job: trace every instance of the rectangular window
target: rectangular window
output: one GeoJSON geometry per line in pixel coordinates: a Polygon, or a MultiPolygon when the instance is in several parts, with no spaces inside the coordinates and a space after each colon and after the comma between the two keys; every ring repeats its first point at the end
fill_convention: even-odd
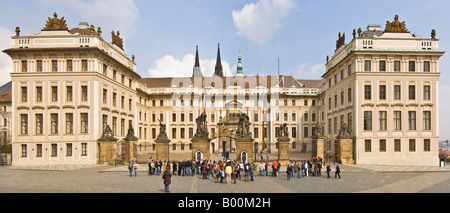
{"type": "Polygon", "coordinates": [[[113,70],[113,80],[116,80],[117,71],[115,70],[113,70]]]}
{"type": "Polygon", "coordinates": [[[87,143],[83,143],[81,144],[82,146],[81,156],[87,156],[87,143]]]}
{"type": "Polygon", "coordinates": [[[352,113],[348,113],[347,116],[348,126],[349,130],[352,130],[352,113]]]}
{"type": "Polygon", "coordinates": [[[27,145],[26,144],[22,144],[21,147],[21,151],[22,149],[21,153],[21,157],[27,157],[27,145]]]}
{"type": "Polygon", "coordinates": [[[67,143],[66,146],[66,156],[72,156],[72,143],[67,143]]]}
{"type": "Polygon", "coordinates": [[[21,114],[21,134],[23,135],[27,135],[28,133],[28,114],[21,114]]]}
{"type": "Polygon", "coordinates": [[[72,134],[73,132],[73,113],[66,113],[66,134],[72,134]]]}
{"type": "Polygon", "coordinates": [[[22,62],[22,72],[27,72],[28,68],[27,70],[27,61],[25,60],[20,61],[22,62]]]}
{"type": "Polygon", "coordinates": [[[364,63],[364,71],[371,71],[371,61],[369,60],[365,60],[364,63]]]}
{"type": "Polygon", "coordinates": [[[81,94],[81,101],[87,101],[88,99],[88,90],[87,86],[81,86],[82,93],[81,94]]]}
{"type": "Polygon", "coordinates": [[[411,130],[416,130],[416,111],[408,111],[408,129],[411,130]]]}
{"type": "Polygon", "coordinates": [[[51,134],[58,134],[58,114],[56,113],[51,113],[51,134]]]}
{"type": "Polygon", "coordinates": [[[409,85],[409,100],[415,100],[415,85],[409,85]]]}
{"type": "Polygon", "coordinates": [[[352,72],[352,66],[350,65],[348,65],[347,70],[348,74],[347,72],[347,75],[350,76],[352,72]]]}
{"type": "Polygon", "coordinates": [[[58,70],[58,61],[57,60],[53,60],[51,61],[52,65],[52,70],[53,72],[57,72],[58,70]]]}
{"type": "Polygon", "coordinates": [[[372,112],[370,111],[364,111],[364,130],[372,130],[372,112]]]}
{"type": "Polygon", "coordinates": [[[117,93],[113,92],[112,100],[112,104],[115,108],[116,105],[116,101],[117,103],[116,99],[117,93]]]}
{"type": "Polygon", "coordinates": [[[424,100],[430,100],[430,96],[431,90],[430,92],[430,87],[429,85],[425,85],[424,88],[424,98],[423,96],[424,100]]]}
{"type": "Polygon", "coordinates": [[[424,61],[423,64],[424,65],[423,70],[425,72],[430,72],[430,61],[424,61]]]}
{"type": "Polygon", "coordinates": [[[423,124],[424,130],[431,130],[431,111],[423,111],[423,124]]]}
{"type": "Polygon", "coordinates": [[[259,129],[258,128],[254,128],[254,133],[253,131],[254,135],[255,138],[259,138],[259,129]]]}
{"type": "Polygon", "coordinates": [[[42,64],[42,60],[37,60],[36,63],[36,71],[38,72],[42,72],[43,71],[42,64]]]}
{"type": "Polygon", "coordinates": [[[393,118],[394,126],[394,130],[401,130],[401,111],[395,111],[393,112],[394,114],[393,118]]]}
{"type": "Polygon", "coordinates": [[[383,61],[379,61],[379,71],[386,71],[386,61],[382,60],[383,61]]]}
{"type": "Polygon", "coordinates": [[[52,99],[50,99],[54,102],[58,101],[58,95],[57,86],[51,86],[52,95],[52,99]]]}
{"type": "Polygon", "coordinates": [[[43,134],[43,114],[37,114],[35,115],[36,117],[36,134],[43,134]]]}
{"type": "Polygon", "coordinates": [[[86,60],[82,60],[82,71],[88,71],[88,61],[86,60]]]}
{"type": "Polygon", "coordinates": [[[309,113],[305,112],[303,118],[304,116],[304,121],[307,122],[309,118],[308,119],[308,114],[309,113]]]}
{"type": "Polygon", "coordinates": [[[172,128],[172,139],[176,139],[177,138],[177,134],[176,131],[177,133],[176,129],[177,130],[176,128],[172,128]]]}
{"type": "Polygon", "coordinates": [[[117,126],[117,117],[114,117],[113,115],[112,120],[112,131],[113,135],[115,135],[118,133],[116,132],[117,126]]]}
{"type": "Polygon", "coordinates": [[[82,113],[80,114],[81,116],[81,133],[88,133],[88,113],[82,113]]]}
{"type": "Polygon", "coordinates": [[[379,99],[382,100],[386,100],[386,85],[380,85],[379,95],[379,99]]]}
{"type": "Polygon", "coordinates": [[[394,139],[394,151],[396,152],[400,152],[401,150],[401,140],[399,139],[394,139]]]}
{"type": "Polygon", "coordinates": [[[344,104],[344,98],[345,100],[344,96],[344,92],[341,92],[340,100],[341,104],[342,107],[344,104]]]}
{"type": "Polygon", "coordinates": [[[308,138],[309,136],[309,128],[308,127],[304,127],[303,134],[304,134],[304,138],[308,138]]]}
{"type": "Polygon", "coordinates": [[[386,115],[387,117],[387,111],[379,111],[379,130],[387,130],[387,120],[386,115]]]}
{"type": "Polygon", "coordinates": [[[105,64],[103,64],[103,75],[107,76],[107,67],[109,67],[105,64]]]}
{"type": "Polygon", "coordinates": [[[42,102],[42,88],[41,86],[37,86],[36,89],[36,102],[42,102]]]}
{"type": "Polygon", "coordinates": [[[21,96],[22,102],[27,102],[27,87],[21,87],[21,96]]]}
{"type": "Polygon", "coordinates": [[[107,89],[103,89],[103,96],[102,101],[103,99],[103,104],[107,104],[107,89]]]}
{"type": "Polygon", "coordinates": [[[57,155],[57,144],[51,144],[51,157],[56,157],[57,155]]]}
{"type": "Polygon", "coordinates": [[[411,72],[415,72],[415,61],[409,61],[409,71],[411,72]]]}
{"type": "Polygon", "coordinates": [[[386,152],[386,139],[380,139],[379,142],[379,151],[382,152],[386,152]]]}
{"type": "Polygon", "coordinates": [[[371,85],[365,85],[364,88],[364,92],[365,100],[371,100],[371,85]]]}
{"type": "Polygon", "coordinates": [[[401,86],[399,85],[394,85],[394,100],[401,100],[401,86]]]}
{"type": "Polygon", "coordinates": [[[66,60],[66,67],[67,71],[73,71],[73,61],[71,60],[66,60]]]}
{"type": "Polygon", "coordinates": [[[72,86],[66,86],[66,99],[68,102],[72,101],[72,93],[73,95],[72,90],[72,86]]]}
{"type": "Polygon", "coordinates": [[[42,157],[42,144],[36,144],[36,157],[42,157]]]}
{"type": "Polygon", "coordinates": [[[125,119],[121,119],[121,136],[124,136],[125,132],[125,119]]]}
{"type": "Polygon", "coordinates": [[[193,138],[193,128],[189,128],[189,138],[193,138]]]}
{"type": "Polygon", "coordinates": [[[337,121],[337,117],[334,117],[334,133],[338,133],[338,126],[337,121]]]}
{"type": "Polygon", "coordinates": [[[428,151],[427,152],[431,151],[431,144],[430,139],[424,139],[424,151],[428,151]]]}
{"type": "Polygon", "coordinates": [[[296,127],[292,127],[292,131],[291,135],[292,133],[292,138],[296,138],[297,132],[296,127]]]}
{"type": "Polygon", "coordinates": [[[371,152],[371,140],[369,139],[367,140],[365,140],[365,152],[371,152]]]}
{"type": "Polygon", "coordinates": [[[400,61],[394,61],[394,72],[400,72],[401,71],[400,68],[400,61]]]}
{"type": "Polygon", "coordinates": [[[102,115],[102,130],[105,130],[107,125],[108,117],[108,115],[102,115]]]}
{"type": "Polygon", "coordinates": [[[415,139],[409,139],[409,151],[411,152],[415,152],[416,150],[416,143],[415,139]]]}
{"type": "Polygon", "coordinates": [[[352,89],[350,88],[348,88],[348,94],[347,99],[348,97],[348,103],[350,103],[352,99],[352,95],[351,97],[352,93],[352,89]]]}

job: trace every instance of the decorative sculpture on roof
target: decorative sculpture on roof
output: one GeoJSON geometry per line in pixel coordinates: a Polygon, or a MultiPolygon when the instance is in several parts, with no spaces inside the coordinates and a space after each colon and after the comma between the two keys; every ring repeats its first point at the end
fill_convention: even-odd
{"type": "Polygon", "coordinates": [[[362,33],[362,32],[361,28],[358,28],[358,37],[361,37],[362,33]]]}
{"type": "Polygon", "coordinates": [[[336,42],[336,50],[338,49],[345,44],[345,33],[343,33],[342,37],[340,31],[338,35],[338,40],[336,42]]]}
{"type": "Polygon", "coordinates": [[[42,30],[43,31],[55,31],[64,30],[68,30],[67,23],[66,25],[66,20],[64,20],[64,17],[60,18],[61,19],[57,18],[57,15],[55,11],[53,18],[48,17],[48,19],[45,26],[42,30]]]}
{"type": "Polygon", "coordinates": [[[15,29],[16,36],[20,36],[20,27],[17,26],[15,29]]]}
{"type": "Polygon", "coordinates": [[[116,35],[113,30],[112,32],[111,32],[112,40],[112,44],[115,44],[116,45],[123,50],[123,40],[124,39],[120,38],[120,34],[118,30],[116,35]]]}
{"type": "Polygon", "coordinates": [[[398,15],[395,15],[394,20],[393,22],[386,21],[386,25],[385,32],[399,32],[404,33],[408,32],[406,28],[406,24],[404,20],[403,22],[398,21],[398,15]]]}
{"type": "Polygon", "coordinates": [[[431,34],[431,38],[434,39],[435,39],[436,33],[435,29],[432,29],[431,34]]]}

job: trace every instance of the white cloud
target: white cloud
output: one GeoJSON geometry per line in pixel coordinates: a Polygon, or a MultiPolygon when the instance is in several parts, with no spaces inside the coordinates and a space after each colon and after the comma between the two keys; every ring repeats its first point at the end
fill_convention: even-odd
{"type": "MultiPolygon", "coordinates": [[[[0,52],[0,87],[11,80],[10,74],[12,70],[12,61],[11,59],[6,53],[0,52]]],[[[0,50],[11,48],[11,36],[15,35],[16,34],[12,32],[5,28],[0,26],[0,50]]]]}
{"type": "Polygon", "coordinates": [[[307,63],[302,63],[304,64],[300,64],[294,75],[295,78],[300,79],[320,79],[321,75],[324,73],[325,69],[325,68],[324,64],[318,64],[310,65],[307,63]]]}
{"type": "Polygon", "coordinates": [[[267,41],[273,37],[274,33],[282,27],[284,19],[286,18],[295,6],[293,0],[261,0],[256,3],[247,4],[239,11],[232,10],[232,16],[235,27],[238,29],[238,35],[249,39],[252,41],[261,45],[265,44],[267,41]]]}
{"type": "MultiPolygon", "coordinates": [[[[147,72],[150,77],[188,77],[192,76],[195,57],[193,54],[187,54],[180,60],[179,60],[170,55],[167,55],[161,58],[156,60],[152,63],[151,68],[147,72]]],[[[203,76],[211,76],[214,74],[216,59],[200,60],[200,65],[202,72],[203,76]]],[[[233,75],[236,69],[233,65],[233,69],[228,62],[222,60],[223,71],[226,76],[233,75]]]]}
{"type": "MultiPolygon", "coordinates": [[[[66,7],[74,12],[84,19],[78,22],[88,22],[89,25],[93,24],[97,30],[97,27],[101,27],[102,31],[102,37],[107,40],[111,39],[110,35],[112,30],[120,32],[121,37],[125,40],[131,35],[132,35],[137,31],[135,25],[138,19],[138,15],[139,11],[134,2],[134,0],[87,0],[89,1],[81,0],[40,0],[41,3],[54,6],[55,5],[66,7]]],[[[57,14],[61,17],[65,14],[57,14]]],[[[78,26],[77,22],[74,27],[78,26]]],[[[125,49],[126,45],[124,45],[125,49]]]]}

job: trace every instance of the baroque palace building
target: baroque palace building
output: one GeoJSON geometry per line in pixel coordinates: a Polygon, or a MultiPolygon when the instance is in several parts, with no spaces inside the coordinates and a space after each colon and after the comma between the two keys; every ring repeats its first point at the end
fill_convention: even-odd
{"type": "Polygon", "coordinates": [[[385,31],[378,25],[369,25],[364,32],[354,30],[352,40],[345,45],[345,34],[339,36],[334,54],[331,58],[327,57],[326,70],[321,79],[305,80],[283,75],[267,75],[245,76],[240,51],[238,57],[237,74],[233,76],[223,76],[219,46],[214,76],[202,76],[197,47],[192,77],[142,78],[136,71],[134,56],[130,59],[124,52],[122,40],[118,31],[111,33],[112,43],[103,40],[101,29],[83,22],[76,28],[68,29],[64,18],[58,18],[56,12],[39,34],[20,35],[20,28],[16,27],[16,35],[12,37],[12,47],[3,51],[12,58],[12,147],[13,165],[78,164],[99,164],[99,141],[107,125],[117,140],[117,156],[121,155],[125,149],[121,145],[128,134],[133,134],[138,138],[134,143],[135,155],[148,157],[156,152],[156,140],[161,122],[166,125],[166,132],[169,139],[169,153],[192,155],[192,139],[196,132],[196,119],[202,112],[206,112],[211,153],[234,152],[236,145],[232,135],[236,127],[236,113],[246,113],[250,119],[254,148],[266,152],[277,153],[277,134],[281,125],[286,124],[290,140],[289,145],[290,152],[312,152],[314,136],[321,135],[326,136],[326,153],[336,153],[336,139],[343,124],[347,125],[353,140],[352,147],[354,162],[359,164],[406,165],[438,165],[438,106],[439,58],[445,53],[439,49],[434,29],[430,40],[412,35],[406,30],[406,26],[396,18],[393,22],[387,22],[385,31]],[[224,128],[232,132],[225,135],[224,128]]]}

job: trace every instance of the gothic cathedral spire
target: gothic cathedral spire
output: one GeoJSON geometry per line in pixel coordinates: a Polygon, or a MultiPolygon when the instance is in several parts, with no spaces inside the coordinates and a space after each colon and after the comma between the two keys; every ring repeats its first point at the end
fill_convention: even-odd
{"type": "Polygon", "coordinates": [[[196,46],[196,50],[195,63],[193,68],[193,72],[192,77],[202,77],[202,74],[199,61],[198,50],[198,46],[196,46]]]}
{"type": "Polygon", "coordinates": [[[218,44],[218,49],[216,62],[214,75],[212,76],[215,76],[224,77],[223,72],[222,63],[221,65],[220,49],[220,44],[218,44]]]}

